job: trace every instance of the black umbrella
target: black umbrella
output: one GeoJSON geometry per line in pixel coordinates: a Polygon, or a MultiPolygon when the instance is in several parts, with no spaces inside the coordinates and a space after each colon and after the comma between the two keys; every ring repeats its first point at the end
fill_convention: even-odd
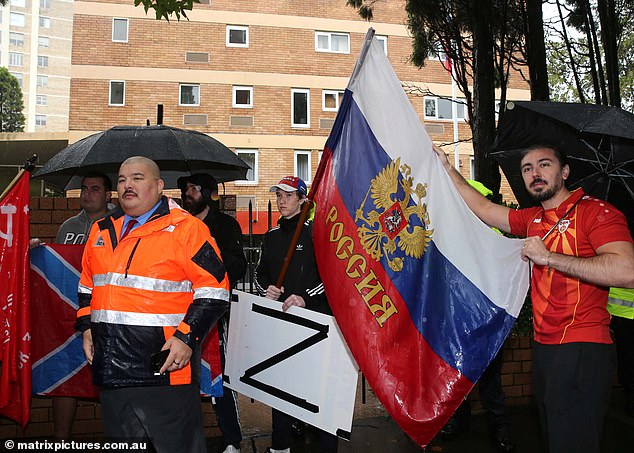
{"type": "Polygon", "coordinates": [[[180,129],[161,125],[155,126],[118,126],[89,136],[67,147],[51,158],[33,177],[40,178],[64,190],[80,188],[82,176],[91,171],[100,171],[109,175],[115,184],[119,167],[126,158],[138,155],[150,158],[158,164],[167,188],[177,188],[177,177],[199,172],[210,172],[220,183],[229,181],[245,179],[249,166],[227,147],[212,137],[197,131],[180,129]]]}
{"type": "Polygon", "coordinates": [[[557,146],[568,155],[571,170],[567,185],[569,189],[582,187],[585,192],[610,202],[625,214],[630,222],[634,222],[634,115],[616,107],[588,104],[528,101],[524,102],[509,102],[505,113],[499,124],[493,155],[498,161],[521,207],[535,205],[524,185],[520,170],[521,152],[527,147],[537,144],[549,144],[557,146]]]}

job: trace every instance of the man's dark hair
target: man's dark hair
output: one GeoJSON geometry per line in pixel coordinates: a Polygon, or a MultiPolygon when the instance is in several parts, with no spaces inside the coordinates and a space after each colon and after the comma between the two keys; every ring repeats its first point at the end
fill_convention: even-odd
{"type": "Polygon", "coordinates": [[[112,183],[109,177],[105,174],[101,172],[97,171],[92,171],[87,173],[83,176],[82,181],[83,183],[83,179],[88,178],[101,178],[103,183],[104,189],[107,192],[111,192],[113,189],[112,183]]]}
{"type": "Polygon", "coordinates": [[[550,143],[538,143],[540,144],[535,144],[528,147],[523,151],[521,155],[522,160],[526,154],[534,150],[539,149],[544,149],[544,148],[553,150],[554,153],[561,166],[562,167],[568,164],[568,159],[566,154],[557,146],[550,143]]]}
{"type": "Polygon", "coordinates": [[[181,190],[183,199],[187,188],[187,183],[201,186],[201,193],[205,202],[210,206],[212,206],[217,202],[211,199],[211,194],[218,191],[218,185],[217,181],[213,175],[206,173],[198,173],[184,176],[178,178],[177,183],[178,188],[181,190]]]}

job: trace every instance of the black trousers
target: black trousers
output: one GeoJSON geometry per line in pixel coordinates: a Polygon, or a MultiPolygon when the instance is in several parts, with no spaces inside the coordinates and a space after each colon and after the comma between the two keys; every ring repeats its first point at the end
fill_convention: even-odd
{"type": "Polygon", "coordinates": [[[630,319],[613,316],[611,322],[611,328],[613,332],[616,346],[617,356],[618,380],[620,384],[624,386],[626,397],[629,403],[634,403],[634,319],[630,319]]]}
{"type": "MultiPolygon", "coordinates": [[[[501,350],[495,358],[494,358],[478,381],[480,398],[487,417],[487,425],[490,435],[494,436],[499,433],[508,431],[509,421],[509,414],[504,395],[501,379],[501,371],[503,360],[503,355],[501,350]]],[[[454,414],[454,417],[460,426],[468,426],[471,413],[471,405],[468,397],[458,408],[454,414]]]]}
{"type": "MultiPolygon", "coordinates": [[[[231,445],[239,450],[242,439],[236,393],[227,387],[223,385],[223,396],[214,398],[214,402],[213,406],[219,427],[222,433],[225,447],[231,445]]],[[[227,327],[227,317],[226,315],[217,322],[220,344],[220,356],[222,368],[224,372],[226,357],[227,327]]]]}
{"type": "MultiPolygon", "coordinates": [[[[282,450],[291,447],[292,425],[296,419],[276,409],[272,409],[272,443],[271,448],[277,450],[282,450]]],[[[336,453],[338,449],[338,437],[323,430],[319,430],[320,446],[320,452],[325,453],[336,453]]]]}
{"type": "Polygon", "coordinates": [[[203,425],[199,389],[198,385],[189,384],[176,386],[134,387],[101,390],[100,397],[106,439],[113,442],[125,440],[137,442],[148,441],[158,453],[186,452],[191,453],[207,453],[206,442],[203,425]]]}
{"type": "Polygon", "coordinates": [[[532,370],[533,389],[539,412],[543,438],[549,452],[554,453],[599,453],[604,419],[608,407],[616,358],[614,345],[593,343],[572,343],[556,345],[545,345],[533,341],[532,370]]]}

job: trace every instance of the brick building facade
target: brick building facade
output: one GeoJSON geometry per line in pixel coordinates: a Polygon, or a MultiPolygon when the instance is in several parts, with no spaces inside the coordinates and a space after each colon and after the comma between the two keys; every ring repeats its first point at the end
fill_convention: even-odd
{"type": "MultiPolygon", "coordinates": [[[[212,135],[237,153],[253,167],[249,180],[225,184],[227,193],[238,195],[238,211],[244,211],[251,200],[254,210],[263,213],[269,200],[275,199],[267,190],[284,175],[293,174],[302,177],[310,184],[335,117],[341,95],[346,86],[369,26],[374,28],[399,79],[408,86],[420,89],[418,95],[410,94],[413,106],[436,143],[453,143],[453,120],[447,117],[446,105],[451,96],[451,78],[439,60],[429,60],[421,70],[410,64],[411,39],[408,35],[404,0],[375,3],[373,23],[364,22],[343,0],[326,0],[309,3],[272,1],[233,2],[226,0],[196,4],[186,20],[157,21],[127,0],[75,1],[72,64],[70,126],[71,142],[88,134],[121,124],[142,125],[149,119],[154,122],[158,103],[164,106],[164,125],[196,129],[212,135]]],[[[528,85],[516,75],[509,86],[509,99],[528,99],[528,85]]],[[[460,144],[461,170],[465,176],[470,177],[472,148],[468,141],[460,144]]],[[[462,116],[458,126],[460,140],[469,139],[472,133],[462,116]]]]}

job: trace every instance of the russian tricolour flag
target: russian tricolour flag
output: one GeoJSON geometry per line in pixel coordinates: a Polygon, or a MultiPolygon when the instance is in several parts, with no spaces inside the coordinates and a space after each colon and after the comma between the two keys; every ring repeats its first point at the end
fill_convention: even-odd
{"type": "Polygon", "coordinates": [[[460,197],[431,147],[432,143],[371,30],[367,38],[347,89],[311,191],[317,203],[314,227],[314,238],[319,268],[334,315],[353,354],[372,388],[388,411],[406,433],[421,445],[426,445],[450,417],[501,347],[518,315],[528,289],[529,275],[527,264],[520,260],[520,242],[497,235],[475,217],[460,197]]]}

